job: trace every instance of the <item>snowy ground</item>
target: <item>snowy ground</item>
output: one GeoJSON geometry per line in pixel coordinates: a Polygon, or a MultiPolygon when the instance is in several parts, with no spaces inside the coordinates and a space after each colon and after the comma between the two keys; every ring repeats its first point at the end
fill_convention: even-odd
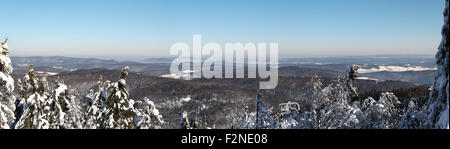
{"type": "Polygon", "coordinates": [[[384,71],[391,72],[397,72],[414,71],[422,71],[433,70],[437,70],[437,67],[427,68],[429,67],[415,66],[406,67],[404,66],[377,66],[379,67],[365,68],[364,67],[358,70],[359,73],[365,73],[380,72],[384,71]]]}

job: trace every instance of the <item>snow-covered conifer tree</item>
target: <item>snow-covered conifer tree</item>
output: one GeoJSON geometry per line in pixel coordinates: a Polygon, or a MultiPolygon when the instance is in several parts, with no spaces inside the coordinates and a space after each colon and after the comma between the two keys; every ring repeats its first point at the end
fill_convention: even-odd
{"type": "Polygon", "coordinates": [[[372,97],[365,100],[361,108],[364,114],[360,119],[361,123],[361,128],[368,129],[390,129],[397,128],[401,117],[399,111],[396,107],[400,104],[397,97],[393,93],[385,92],[387,93],[382,93],[378,101],[375,101],[372,97]]]}
{"type": "Polygon", "coordinates": [[[185,110],[182,114],[180,125],[181,129],[192,129],[192,126],[191,128],[190,123],[187,112],[185,110]]]}
{"type": "Polygon", "coordinates": [[[136,127],[142,129],[156,129],[161,127],[161,123],[162,125],[164,122],[162,119],[162,117],[159,112],[159,111],[156,107],[152,101],[145,97],[143,101],[143,103],[140,107],[142,108],[141,113],[140,111],[138,115],[139,119],[136,127]]]}
{"type": "Polygon", "coordinates": [[[399,128],[404,129],[420,129],[424,128],[424,123],[427,117],[426,112],[426,108],[424,108],[425,106],[423,108],[419,107],[418,106],[416,99],[412,99],[409,103],[405,108],[402,117],[401,121],[399,123],[399,128]]]}
{"type": "Polygon", "coordinates": [[[257,126],[255,126],[256,118],[256,113],[254,112],[250,112],[249,110],[249,106],[247,105],[245,105],[245,110],[242,117],[238,119],[236,126],[236,128],[241,129],[253,129],[257,126]]]}
{"type": "Polygon", "coordinates": [[[273,128],[275,123],[275,121],[271,115],[271,113],[270,109],[267,109],[267,108],[263,102],[262,92],[258,92],[256,98],[256,103],[257,107],[256,112],[256,129],[260,129],[273,128]]]}
{"type": "Polygon", "coordinates": [[[435,74],[435,81],[431,91],[428,103],[429,107],[428,109],[429,113],[427,123],[426,121],[426,126],[430,128],[445,129],[449,129],[449,105],[450,89],[449,85],[450,75],[449,69],[450,53],[450,42],[448,37],[450,36],[450,31],[449,18],[450,14],[449,5],[450,4],[449,0],[445,0],[444,20],[444,24],[442,30],[442,40],[439,46],[438,51],[436,55],[436,62],[438,69],[435,74]]]}
{"type": "Polygon", "coordinates": [[[15,106],[14,85],[14,79],[10,76],[11,72],[12,74],[13,68],[11,64],[11,61],[8,55],[9,51],[8,50],[8,43],[7,45],[8,38],[5,38],[1,45],[2,50],[0,54],[0,129],[9,129],[15,121],[15,117],[14,112],[16,108],[15,106]]]}
{"type": "Polygon", "coordinates": [[[127,66],[122,69],[119,81],[112,83],[108,90],[108,96],[105,102],[106,102],[105,120],[103,126],[109,129],[131,129],[135,128],[134,125],[134,119],[137,115],[134,106],[134,101],[128,99],[128,92],[126,88],[126,78],[128,74],[129,67],[127,66]]]}
{"type": "Polygon", "coordinates": [[[51,117],[53,123],[52,124],[53,128],[55,128],[74,129],[72,128],[81,129],[82,127],[82,120],[80,108],[75,102],[75,96],[69,94],[68,88],[59,77],[55,80],[55,88],[56,88],[53,92],[52,98],[51,101],[53,101],[52,108],[51,117]]]}
{"type": "Polygon", "coordinates": [[[106,98],[106,95],[104,91],[104,88],[102,78],[104,78],[100,75],[97,83],[98,85],[98,91],[94,93],[91,89],[90,92],[87,96],[89,100],[89,104],[85,115],[85,128],[88,129],[96,129],[101,128],[102,124],[104,120],[104,107],[103,105],[106,98]]]}
{"type": "Polygon", "coordinates": [[[185,110],[182,114],[180,125],[180,128],[183,129],[196,129],[200,128],[200,127],[197,117],[195,117],[191,119],[189,119],[188,114],[185,110]]]}
{"type": "Polygon", "coordinates": [[[346,81],[344,87],[345,85],[346,92],[347,92],[349,97],[353,100],[354,99],[360,99],[360,98],[356,90],[356,87],[354,85],[354,80],[358,79],[357,78],[358,69],[361,67],[357,65],[352,65],[347,72],[346,81]]]}
{"type": "Polygon", "coordinates": [[[31,63],[30,63],[28,72],[23,79],[25,84],[22,84],[24,89],[26,90],[26,94],[22,96],[20,100],[19,99],[19,104],[23,105],[23,113],[20,117],[16,123],[15,128],[18,129],[30,129],[34,128],[41,129],[46,129],[50,128],[50,123],[48,120],[50,115],[51,105],[51,100],[49,100],[49,96],[50,96],[47,92],[48,83],[45,78],[45,76],[39,80],[35,72],[31,63]]]}
{"type": "MultiPolygon", "coordinates": [[[[26,97],[27,99],[27,94],[26,89],[23,85],[21,79],[17,79],[17,87],[19,96],[16,99],[15,103],[16,107],[15,113],[16,123],[19,120],[23,113],[25,101],[26,97]]],[[[14,124],[15,126],[15,123],[14,124]]]]}

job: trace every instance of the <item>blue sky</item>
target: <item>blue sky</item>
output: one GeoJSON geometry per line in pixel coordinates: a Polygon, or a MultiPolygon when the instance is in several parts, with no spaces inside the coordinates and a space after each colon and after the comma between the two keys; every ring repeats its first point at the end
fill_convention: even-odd
{"type": "Polygon", "coordinates": [[[154,57],[169,56],[169,47],[176,42],[184,42],[192,44],[192,34],[201,34],[204,42],[217,42],[221,44],[228,42],[279,42],[279,57],[303,57],[385,54],[434,54],[441,39],[440,33],[443,22],[442,12],[444,7],[444,0],[222,0],[67,0],[8,0],[1,2],[0,12],[2,12],[0,27],[0,37],[9,36],[10,54],[16,56],[97,56],[101,57],[134,56],[149,56],[154,57]]]}

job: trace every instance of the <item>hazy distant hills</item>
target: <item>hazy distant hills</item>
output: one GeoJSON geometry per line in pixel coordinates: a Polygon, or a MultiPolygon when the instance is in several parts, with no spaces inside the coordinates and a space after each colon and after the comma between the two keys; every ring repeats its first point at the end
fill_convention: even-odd
{"type": "MultiPolygon", "coordinates": [[[[329,57],[322,57],[310,58],[306,57],[300,58],[279,58],[279,62],[282,64],[409,64],[419,63],[426,64],[434,64],[435,60],[434,55],[370,55],[366,56],[351,56],[329,57]]],[[[172,62],[175,57],[150,57],[152,58],[147,58],[142,61],[148,63],[168,63],[172,62]]]]}
{"type": "MultiPolygon", "coordinates": [[[[329,78],[337,78],[338,75],[343,75],[351,64],[357,64],[361,66],[361,79],[376,80],[380,81],[391,80],[410,82],[414,84],[430,84],[433,82],[435,65],[434,62],[434,57],[421,55],[405,56],[384,56],[379,56],[336,57],[316,58],[280,58],[279,63],[279,76],[290,77],[310,77],[315,74],[329,78]]],[[[47,72],[51,74],[55,74],[63,72],[69,72],[78,70],[93,69],[119,70],[125,66],[130,66],[131,71],[133,72],[156,76],[169,75],[170,62],[174,59],[170,57],[156,58],[150,58],[146,59],[142,62],[128,61],[121,61],[92,58],[79,58],[54,56],[52,57],[11,57],[14,69],[14,73],[21,74],[25,73],[28,68],[28,64],[32,62],[36,71],[47,72]]]]}
{"type": "Polygon", "coordinates": [[[176,58],[172,57],[163,57],[159,58],[148,58],[143,60],[143,62],[148,63],[170,63],[176,58]]]}
{"type": "Polygon", "coordinates": [[[433,55],[371,55],[367,56],[353,56],[331,57],[308,58],[279,58],[279,62],[282,64],[356,64],[360,65],[371,64],[386,65],[409,64],[421,64],[427,66],[434,66],[435,62],[435,59],[433,55]]]}
{"type": "Polygon", "coordinates": [[[113,60],[108,60],[92,58],[78,58],[68,57],[55,56],[51,57],[11,57],[14,69],[14,73],[25,73],[28,69],[28,65],[31,61],[36,71],[54,72],[58,73],[63,72],[79,70],[86,69],[98,69],[115,70],[119,70],[126,66],[130,66],[130,70],[134,72],[148,74],[157,76],[169,73],[169,64],[165,63],[156,63],[152,64],[142,63],[130,61],[121,62],[113,60]]]}
{"type": "MultiPolygon", "coordinates": [[[[329,68],[329,69],[321,67],[300,66],[285,66],[287,67],[283,67],[279,68],[279,76],[294,77],[310,77],[315,75],[316,74],[322,77],[332,78],[336,78],[340,75],[344,74],[344,72],[340,71],[333,70],[333,68],[329,68]]],[[[346,70],[346,66],[342,66],[343,69],[346,70]]]]}

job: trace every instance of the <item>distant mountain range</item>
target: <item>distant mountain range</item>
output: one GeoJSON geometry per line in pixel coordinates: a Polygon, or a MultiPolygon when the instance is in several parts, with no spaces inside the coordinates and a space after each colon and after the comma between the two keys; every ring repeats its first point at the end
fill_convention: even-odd
{"type": "Polygon", "coordinates": [[[353,56],[331,57],[307,58],[279,58],[279,62],[282,64],[319,64],[317,65],[324,64],[348,64],[369,65],[371,64],[376,65],[391,65],[406,64],[417,65],[430,66],[435,66],[435,60],[434,56],[430,55],[371,55],[367,56],[353,56]]]}
{"type": "MultiPolygon", "coordinates": [[[[421,85],[425,84],[427,85],[433,82],[435,68],[434,57],[422,55],[404,56],[394,56],[364,56],[313,58],[280,58],[279,63],[279,75],[287,77],[309,77],[315,74],[329,78],[337,78],[338,75],[343,75],[351,64],[357,64],[362,66],[360,75],[361,79],[375,80],[379,81],[390,80],[403,81],[421,85]]],[[[51,75],[63,72],[69,72],[79,70],[99,69],[112,70],[119,70],[125,66],[130,66],[131,72],[146,74],[156,76],[170,76],[170,64],[173,59],[169,57],[163,58],[149,58],[140,62],[132,61],[120,61],[95,58],[79,58],[56,56],[50,57],[11,57],[14,69],[14,73],[19,74],[25,73],[28,69],[28,64],[32,62],[36,71],[43,72],[47,72],[51,75]]]]}
{"type": "Polygon", "coordinates": [[[69,57],[54,56],[50,57],[11,57],[14,69],[14,73],[25,73],[28,69],[28,65],[31,61],[36,71],[54,72],[57,73],[70,71],[90,69],[120,70],[125,66],[130,66],[130,71],[158,76],[169,73],[169,64],[165,63],[154,63],[152,64],[129,61],[120,62],[115,60],[108,60],[93,58],[77,58],[69,57]]]}

